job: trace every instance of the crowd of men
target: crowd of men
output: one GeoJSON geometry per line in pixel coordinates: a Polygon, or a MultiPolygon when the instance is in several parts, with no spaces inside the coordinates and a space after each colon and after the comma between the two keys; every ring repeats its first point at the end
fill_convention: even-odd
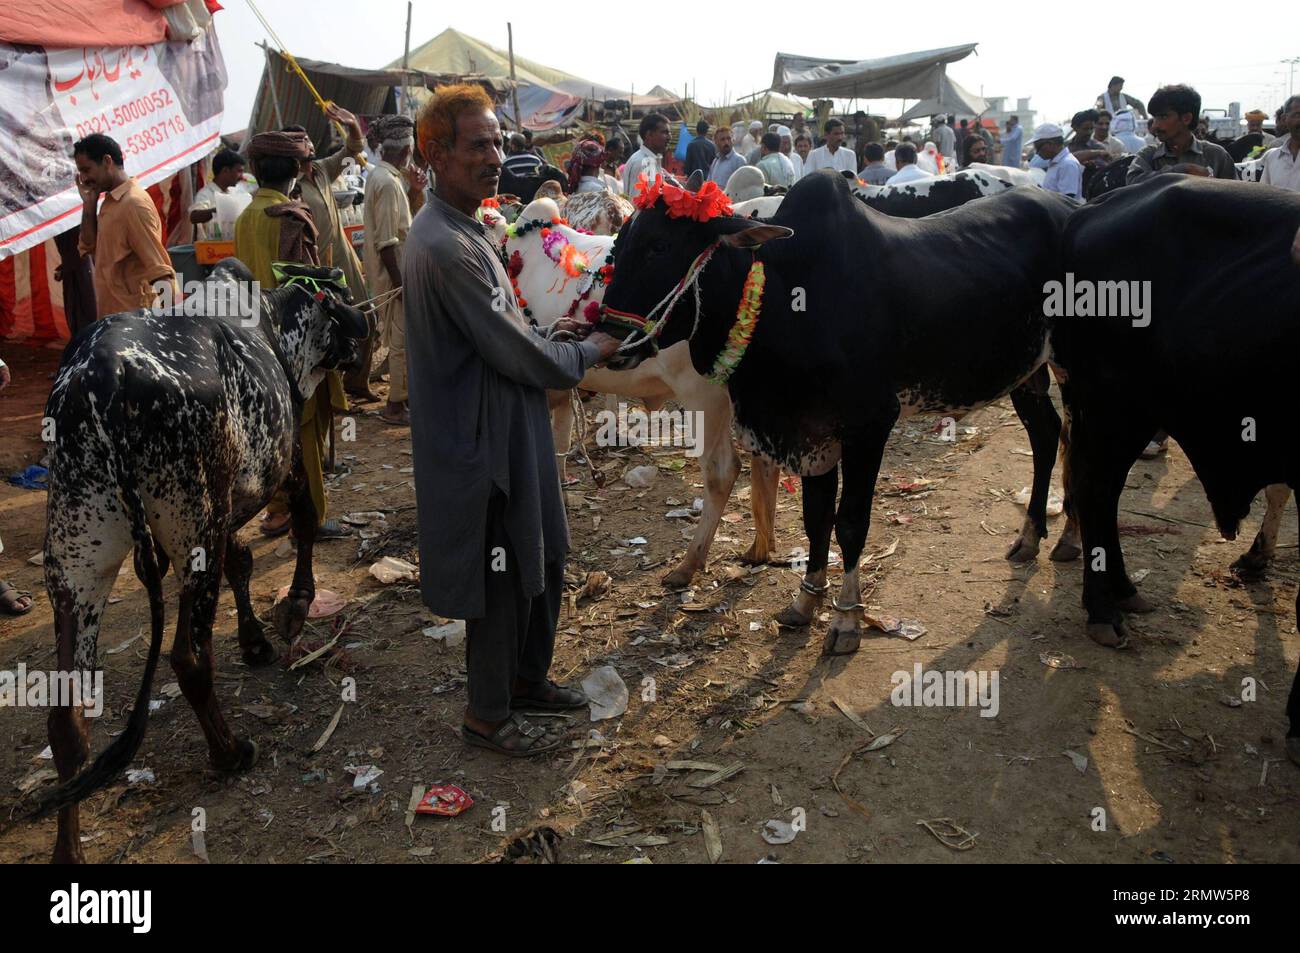
{"type": "MultiPolygon", "coordinates": [[[[1045,188],[1082,199],[1091,176],[1122,160],[1127,166],[1127,183],[1164,170],[1236,178],[1235,163],[1248,158],[1261,159],[1260,181],[1290,189],[1297,189],[1295,123],[1300,97],[1292,97],[1275,113],[1275,133],[1263,129],[1269,115],[1258,109],[1246,114],[1246,133],[1222,143],[1208,129],[1199,94],[1188,85],[1170,85],[1155,91],[1149,105],[1123,91],[1124,79],[1115,75],[1093,105],[1074,114],[1067,130],[1055,122],[1043,122],[1026,137],[1018,116],[1010,115],[1000,133],[991,122],[935,115],[925,135],[904,134],[898,139],[878,140],[874,124],[862,111],[855,114],[851,129],[842,118],[828,118],[817,137],[800,114],[788,125],[751,120],[738,142],[736,127],[699,120],[683,154],[685,175],[698,173],[725,189],[737,171],[749,165],[761,171],[764,186],[785,189],[810,172],[829,168],[871,185],[901,184],[984,164],[1043,169],[1045,188]]],[[[666,168],[671,136],[670,119],[652,111],[641,120],[638,131],[639,146],[620,168],[624,142],[588,142],[593,169],[598,155],[608,174],[586,186],[630,194],[640,174],[650,177],[666,168]]]]}

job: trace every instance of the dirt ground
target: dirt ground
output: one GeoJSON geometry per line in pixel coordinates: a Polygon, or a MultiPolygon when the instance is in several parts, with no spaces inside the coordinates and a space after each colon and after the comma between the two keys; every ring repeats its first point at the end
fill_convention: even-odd
{"type": "MultiPolygon", "coordinates": [[[[632,696],[625,715],[610,721],[569,720],[573,746],[556,757],[517,762],[464,746],[457,733],[465,700],[463,647],[445,647],[422,633],[442,621],[422,609],[415,586],[372,579],[355,539],[317,546],[317,585],[347,598],[344,666],[248,669],[238,661],[233,599],[223,591],[217,633],[220,699],[236,731],[260,742],[260,762],[243,776],[218,776],[206,766],[206,746],[163,658],[152,696],[161,701],[133,767],[153,769],[154,782],[117,781],[82,804],[82,835],[88,861],[198,862],[190,835],[193,808],[206,811],[205,849],[211,862],[491,861],[506,847],[542,853],[543,829],[556,831],[561,862],[707,862],[714,826],[724,862],[1293,862],[1300,861],[1300,772],[1283,754],[1285,699],[1296,663],[1297,521],[1289,509],[1277,562],[1262,583],[1241,584],[1226,570],[1258,529],[1263,497],[1235,543],[1220,540],[1188,461],[1178,452],[1134,466],[1120,507],[1128,566],[1160,611],[1131,620],[1138,636],[1124,653],[1097,647],[1084,636],[1080,564],[1038,563],[1016,569],[1001,558],[1023,518],[1013,496],[1030,481],[1029,443],[1006,401],[966,417],[958,444],[939,442],[926,418],[900,424],[885,456],[867,551],[879,555],[867,568],[869,612],[918,620],[927,631],[914,641],[875,632],[853,658],[818,661],[828,615],[807,630],[779,631],[771,620],[798,585],[794,571],[776,564],[751,573],[735,559],[752,540],[746,468],[694,595],[664,593],[658,579],[684,550],[690,521],[664,517],[703,492],[697,463],[663,447],[593,451],[609,485],[598,491],[584,466],[570,462],[571,588],[576,593],[590,570],[607,571],[613,586],[598,598],[571,602],[561,620],[554,674],[562,682],[613,665],[632,696]],[[891,703],[892,674],[923,669],[997,672],[1000,710],[988,719],[975,707],[898,707],[891,703]],[[476,803],[460,817],[405,817],[412,786],[460,784],[476,803]],[[618,478],[628,467],[648,463],[660,469],[650,489],[631,489],[618,478]],[[382,767],[377,791],[355,791],[346,764],[382,767]],[[760,835],[769,819],[796,824],[795,841],[774,847],[760,835]],[[1258,683],[1258,699],[1230,707],[1247,676],[1258,683]],[[343,715],[320,752],[311,752],[342,704],[343,715]],[[356,678],[356,702],[340,702],[346,675],[356,678]]],[[[340,447],[350,471],[331,483],[331,512],[385,511],[385,532],[364,544],[415,562],[409,431],[382,425],[371,407],[356,410],[357,442],[340,447]]],[[[18,621],[0,616],[0,669],[53,667],[52,625],[39,567],[26,561],[42,547],[45,493],[0,485],[0,575],[38,596],[37,609],[18,621]]],[[[108,710],[94,725],[95,751],[121,729],[137,687],[148,639],[146,598],[127,561],[100,637],[108,710]]],[[[37,428],[57,351],[7,348],[16,383],[0,397],[0,467],[6,475],[42,457],[37,428]]],[[[49,767],[43,710],[0,709],[0,817],[22,804],[16,785],[49,767]]],[[[253,599],[263,615],[292,574],[293,558],[249,528],[256,559],[253,599]]],[[[53,845],[54,823],[22,823],[0,836],[0,862],[45,862],[53,845]]],[[[783,554],[804,543],[796,486],[779,492],[778,547],[783,554]]],[[[315,623],[318,642],[330,637],[331,618],[315,623]]]]}

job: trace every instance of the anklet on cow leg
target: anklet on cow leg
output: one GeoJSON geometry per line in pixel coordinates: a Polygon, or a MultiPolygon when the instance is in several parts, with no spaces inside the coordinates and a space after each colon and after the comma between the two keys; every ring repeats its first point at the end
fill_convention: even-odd
{"type": "Polygon", "coordinates": [[[810,609],[814,609],[828,590],[830,583],[825,583],[820,586],[810,583],[805,579],[800,582],[800,589],[796,593],[791,605],[777,613],[774,618],[780,627],[795,628],[805,626],[811,623],[813,616],[811,611],[806,612],[801,609],[799,604],[801,594],[813,597],[810,609]]]}

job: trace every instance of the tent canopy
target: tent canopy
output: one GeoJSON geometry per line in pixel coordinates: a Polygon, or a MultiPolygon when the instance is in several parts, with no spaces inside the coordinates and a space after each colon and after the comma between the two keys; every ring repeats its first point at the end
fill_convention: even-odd
{"type": "Polygon", "coordinates": [[[987,110],[987,102],[981,97],[968,91],[945,75],[941,81],[941,92],[939,96],[924,100],[907,109],[897,121],[903,124],[913,119],[941,114],[963,116],[979,116],[987,110]]]}
{"type": "Polygon", "coordinates": [[[778,53],[775,59],[772,90],[805,96],[844,99],[937,98],[943,94],[942,84],[947,64],[961,60],[975,50],[977,43],[858,61],[817,58],[778,53]]]}
{"type": "MultiPolygon", "coordinates": [[[[372,115],[396,111],[397,103],[393,88],[405,85],[416,87],[435,86],[447,79],[415,69],[404,72],[400,69],[367,70],[298,57],[297,61],[325,101],[335,101],[356,114],[372,115]]],[[[319,148],[325,148],[334,135],[331,126],[300,77],[290,71],[278,51],[268,46],[266,50],[266,64],[254,103],[248,129],[248,136],[290,124],[301,124],[319,148]]]]}
{"type": "Polygon", "coordinates": [[[799,97],[787,95],[771,90],[758,92],[739,98],[733,106],[724,108],[757,108],[760,112],[783,114],[810,113],[813,109],[812,102],[799,97]]]}
{"type": "MultiPolygon", "coordinates": [[[[437,73],[480,73],[493,80],[509,82],[510,76],[509,52],[449,27],[421,46],[410,51],[408,62],[411,68],[437,73]]],[[[660,94],[639,95],[634,98],[626,91],[594,82],[539,63],[515,54],[516,77],[519,82],[550,89],[586,100],[629,99],[636,108],[675,104],[677,97],[656,87],[660,94]]],[[[390,64],[390,68],[401,67],[401,58],[390,64]]]]}

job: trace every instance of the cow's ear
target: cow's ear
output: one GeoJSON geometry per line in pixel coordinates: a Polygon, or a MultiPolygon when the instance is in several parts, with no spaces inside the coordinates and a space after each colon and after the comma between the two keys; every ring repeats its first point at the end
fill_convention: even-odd
{"type": "Polygon", "coordinates": [[[754,222],[747,219],[731,219],[731,221],[742,227],[727,230],[718,237],[723,244],[737,248],[754,249],[771,240],[791,237],[794,233],[792,229],[782,226],[754,222]]]}
{"type": "Polygon", "coordinates": [[[685,185],[686,190],[693,193],[698,193],[705,180],[703,172],[698,169],[692,172],[685,185]]]}

